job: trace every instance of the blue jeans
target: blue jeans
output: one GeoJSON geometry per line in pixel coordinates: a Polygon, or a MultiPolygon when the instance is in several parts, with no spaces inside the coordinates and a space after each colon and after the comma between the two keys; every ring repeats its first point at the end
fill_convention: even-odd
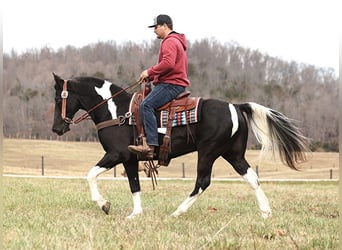
{"type": "Polygon", "coordinates": [[[185,87],[177,85],[165,83],[158,83],[151,91],[142,102],[140,106],[140,114],[142,123],[143,123],[146,136],[146,140],[148,145],[159,146],[158,140],[157,121],[155,113],[158,108],[170,101],[174,99],[176,96],[185,91],[185,87]]]}

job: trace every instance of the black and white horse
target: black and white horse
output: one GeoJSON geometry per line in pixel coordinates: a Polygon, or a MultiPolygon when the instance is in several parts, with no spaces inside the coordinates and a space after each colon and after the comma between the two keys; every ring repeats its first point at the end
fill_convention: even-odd
{"type": "MultiPolygon", "coordinates": [[[[218,157],[223,157],[249,185],[255,192],[262,217],[266,218],[272,215],[269,202],[260,185],[257,175],[245,159],[249,123],[255,135],[264,150],[271,150],[279,152],[280,157],[284,164],[295,170],[298,163],[305,161],[305,154],[308,150],[306,138],[302,135],[292,121],[279,112],[255,103],[231,104],[220,100],[210,99],[203,99],[201,107],[201,119],[198,123],[172,128],[170,159],[192,152],[198,151],[197,174],[195,186],[192,192],[178,207],[172,215],[177,216],[185,213],[210,184],[213,164],[218,157]]],[[[142,213],[140,187],[137,156],[129,151],[127,147],[135,142],[135,128],[127,123],[130,102],[132,95],[118,86],[108,81],[92,77],[81,77],[65,80],[54,74],[55,84],[55,109],[53,131],[60,136],[70,130],[69,126],[76,112],[81,109],[86,111],[93,110],[88,113],[95,124],[110,120],[117,120],[120,124],[103,128],[98,131],[98,137],[106,153],[96,165],[90,169],[87,178],[90,186],[91,198],[108,214],[110,206],[110,202],[103,198],[97,187],[97,177],[101,174],[122,163],[127,173],[130,188],[133,198],[133,211],[127,218],[133,218],[142,213]],[[108,99],[104,104],[99,106],[95,109],[91,108],[108,99]],[[121,92],[112,98],[113,94],[121,92]]],[[[160,143],[162,143],[162,135],[160,134],[160,143]]],[[[156,157],[159,153],[157,148],[156,157]]]]}

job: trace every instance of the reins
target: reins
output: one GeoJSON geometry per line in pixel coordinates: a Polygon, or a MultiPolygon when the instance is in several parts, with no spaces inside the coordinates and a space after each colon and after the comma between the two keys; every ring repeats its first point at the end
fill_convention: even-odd
{"type": "Polygon", "coordinates": [[[122,89],[114,94],[110,97],[106,99],[105,99],[87,111],[74,121],[66,116],[66,100],[68,96],[67,85],[67,80],[64,80],[63,89],[62,94],[61,92],[62,102],[62,108],[61,115],[63,120],[68,123],[73,124],[77,124],[86,119],[90,116],[90,113],[102,105],[106,103],[111,99],[112,99],[131,88],[136,87],[139,83],[139,81],[136,82],[123,89],[122,89]]]}

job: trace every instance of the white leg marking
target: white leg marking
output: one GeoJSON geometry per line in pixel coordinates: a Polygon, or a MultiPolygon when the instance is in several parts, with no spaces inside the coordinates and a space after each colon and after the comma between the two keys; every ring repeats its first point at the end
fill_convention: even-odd
{"type": "Polygon", "coordinates": [[[137,216],[141,214],[143,212],[141,204],[141,192],[137,192],[132,194],[133,198],[133,204],[134,206],[133,211],[128,217],[127,215],[127,219],[133,219],[137,216]]]}
{"type": "Polygon", "coordinates": [[[255,172],[252,168],[250,168],[246,171],[248,172],[244,175],[243,176],[244,179],[250,186],[255,192],[259,208],[260,208],[262,217],[265,218],[267,218],[271,216],[272,214],[269,204],[268,198],[267,198],[262,189],[259,183],[257,174],[255,172]]]}
{"type": "Polygon", "coordinates": [[[259,187],[259,183],[257,174],[255,172],[252,168],[248,168],[248,169],[246,174],[242,176],[245,181],[249,184],[251,188],[255,190],[259,187]]]}
{"type": "Polygon", "coordinates": [[[201,190],[200,189],[199,193],[191,197],[190,196],[185,200],[183,201],[172,215],[173,217],[177,217],[187,212],[189,208],[193,205],[203,191],[201,190]]]}
{"type": "MultiPolygon", "coordinates": [[[[95,90],[103,99],[107,99],[111,97],[112,95],[110,89],[110,85],[111,87],[112,83],[105,81],[102,87],[100,88],[95,87],[95,90]]],[[[107,101],[108,109],[112,116],[112,119],[117,119],[117,115],[116,110],[117,112],[117,107],[112,99],[111,99],[107,101]]]]}
{"type": "Polygon", "coordinates": [[[90,187],[91,197],[92,200],[97,202],[98,206],[101,208],[107,202],[98,191],[97,181],[97,177],[104,172],[108,171],[109,170],[105,168],[101,168],[97,166],[94,166],[88,173],[87,180],[89,184],[90,187]]]}
{"type": "Polygon", "coordinates": [[[269,203],[268,199],[264,193],[260,185],[255,191],[259,207],[261,212],[261,216],[265,219],[272,216],[272,214],[269,203]]]}
{"type": "Polygon", "coordinates": [[[233,136],[236,132],[237,131],[239,126],[237,114],[235,106],[233,104],[229,104],[229,107],[231,115],[232,122],[233,126],[232,128],[231,137],[233,137],[233,136]]]}

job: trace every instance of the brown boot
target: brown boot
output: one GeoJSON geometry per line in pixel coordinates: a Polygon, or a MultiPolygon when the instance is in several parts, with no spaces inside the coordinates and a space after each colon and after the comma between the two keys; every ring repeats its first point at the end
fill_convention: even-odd
{"type": "Polygon", "coordinates": [[[153,159],[154,150],[154,146],[148,146],[147,144],[147,147],[142,145],[129,145],[128,148],[128,150],[132,152],[137,154],[141,154],[141,156],[146,157],[148,159],[153,159]]]}

